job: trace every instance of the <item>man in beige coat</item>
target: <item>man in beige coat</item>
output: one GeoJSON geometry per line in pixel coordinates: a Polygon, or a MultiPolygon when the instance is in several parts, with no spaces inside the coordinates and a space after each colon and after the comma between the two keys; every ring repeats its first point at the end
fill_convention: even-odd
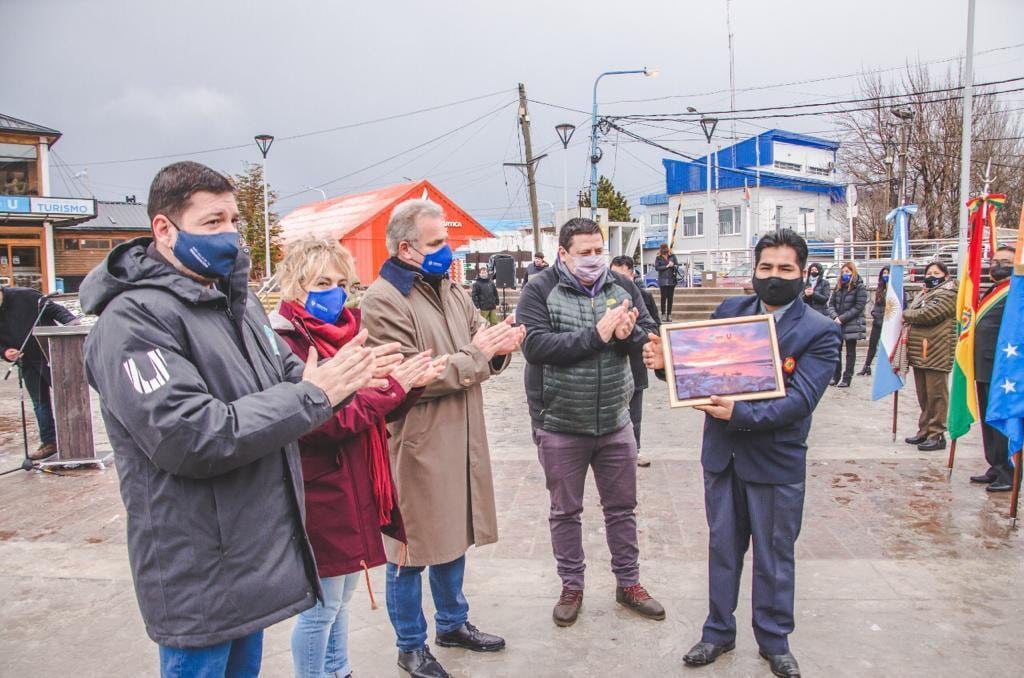
{"type": "Polygon", "coordinates": [[[449,676],[426,646],[427,626],[422,609],[421,574],[427,566],[435,608],[436,644],[479,651],[499,651],[506,645],[502,638],[478,631],[468,620],[468,604],[462,592],[466,550],[472,545],[481,546],[497,541],[496,511],[480,384],[506,367],[511,353],[517,350],[525,332],[506,321],[489,328],[474,307],[467,292],[446,277],[452,259],[443,212],[437,204],[424,200],[409,200],[395,207],[387,228],[387,245],[392,257],[381,267],[380,276],[368,289],[362,301],[363,323],[374,343],[400,342],[402,352],[411,357],[425,350],[450,357],[445,372],[427,388],[404,418],[390,425],[390,458],[408,538],[407,546],[385,537],[389,558],[387,569],[387,608],[397,636],[399,666],[415,678],[449,676]]]}

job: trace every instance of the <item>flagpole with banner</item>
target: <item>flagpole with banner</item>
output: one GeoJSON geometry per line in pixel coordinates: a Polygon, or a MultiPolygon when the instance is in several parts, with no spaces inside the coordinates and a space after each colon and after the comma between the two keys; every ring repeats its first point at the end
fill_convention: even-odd
{"type": "Polygon", "coordinates": [[[898,355],[906,351],[903,335],[904,271],[909,259],[909,220],[917,211],[917,205],[903,205],[893,210],[886,216],[886,220],[893,222],[893,237],[889,281],[887,285],[882,327],[879,338],[879,345],[873,370],[872,399],[877,400],[893,393],[893,442],[896,438],[898,406],[898,393],[905,383],[901,366],[906,360],[898,355]]]}
{"type": "Polygon", "coordinates": [[[990,396],[987,410],[985,414],[987,422],[1006,436],[1009,442],[1008,449],[1010,460],[1014,467],[1014,483],[1011,499],[1010,516],[1012,523],[1016,522],[1021,473],[1021,451],[1024,444],[1024,208],[1022,208],[1016,245],[1014,274],[1011,279],[996,345],[996,352],[990,384],[990,396]]]}
{"type": "Polygon", "coordinates": [[[952,375],[947,422],[951,443],[947,466],[948,474],[952,473],[958,439],[970,431],[972,425],[980,419],[975,379],[974,358],[975,331],[980,302],[981,271],[986,227],[994,234],[996,208],[1005,203],[1005,195],[988,193],[991,177],[987,168],[983,194],[967,202],[971,225],[967,254],[960,268],[960,281],[956,306],[957,328],[957,339],[952,375]]]}

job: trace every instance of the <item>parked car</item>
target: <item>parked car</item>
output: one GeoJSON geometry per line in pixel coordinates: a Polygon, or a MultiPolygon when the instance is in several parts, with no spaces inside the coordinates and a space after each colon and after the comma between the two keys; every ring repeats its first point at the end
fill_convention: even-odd
{"type": "Polygon", "coordinates": [[[751,287],[752,269],[751,264],[743,264],[727,271],[725,275],[719,276],[717,283],[718,287],[729,288],[738,288],[743,289],[751,287]]]}
{"type": "MultiPolygon", "coordinates": [[[[860,276],[868,287],[873,289],[881,269],[891,265],[891,259],[870,259],[868,260],[854,260],[860,276]]],[[[918,276],[923,275],[923,266],[913,261],[908,261],[904,269],[904,282],[916,282],[918,276]]],[[[844,262],[833,262],[817,262],[824,266],[824,274],[829,283],[834,284],[844,262]]]]}

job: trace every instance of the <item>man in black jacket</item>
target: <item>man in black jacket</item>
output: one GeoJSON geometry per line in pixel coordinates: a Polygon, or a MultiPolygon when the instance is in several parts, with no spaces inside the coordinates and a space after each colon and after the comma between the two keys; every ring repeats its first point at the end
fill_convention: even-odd
{"type": "Polygon", "coordinates": [[[497,287],[490,278],[488,266],[479,269],[477,278],[472,285],[471,294],[473,305],[479,310],[490,326],[496,325],[499,321],[496,309],[499,302],[497,287]]]}
{"type": "Polygon", "coordinates": [[[529,278],[541,272],[549,267],[542,252],[535,252],[533,262],[527,266],[526,270],[523,277],[523,285],[525,285],[529,278]]]}
{"type": "Polygon", "coordinates": [[[609,271],[600,227],[592,220],[575,217],[562,226],[559,235],[559,255],[554,266],[535,276],[525,288],[517,309],[517,319],[527,329],[522,351],[527,361],[526,388],[535,441],[550,497],[549,520],[553,549],[563,589],[552,615],[556,626],[575,624],[582,601],[585,569],[581,522],[586,473],[592,467],[605,519],[606,536],[617,583],[616,601],[640,615],[657,621],[665,618],[664,608],[648,594],[639,581],[639,553],[636,524],[636,447],[628,407],[635,390],[628,355],[640,351],[654,327],[637,289],[629,279],[609,271]]]}
{"type": "MultiPolygon", "coordinates": [[[[643,362],[642,353],[632,351],[629,355],[634,382],[634,392],[629,405],[630,416],[637,447],[637,465],[645,468],[650,466],[650,460],[641,454],[641,427],[643,407],[643,393],[649,385],[648,371],[643,362]]],[[[656,328],[660,328],[657,305],[650,293],[637,284],[633,269],[634,263],[632,257],[620,256],[613,259],[610,267],[613,272],[631,281],[643,300],[645,306],[651,318],[651,322],[656,328]]],[[[635,295],[631,289],[631,295],[635,295]]]]}
{"type": "Polygon", "coordinates": [[[138,601],[149,636],[160,646],[161,676],[256,676],[260,671],[263,629],[313,606],[322,595],[304,523],[303,479],[296,439],[319,426],[355,391],[373,383],[374,356],[364,345],[365,331],[319,366],[314,351],[304,365],[274,332],[257,298],[247,288],[249,259],[236,230],[239,214],[230,180],[197,162],[179,162],[162,169],[152,183],[147,204],[153,235],[121,244],[86,279],[79,290],[84,311],[100,315],[85,344],[87,377],[101,397],[103,418],[114,449],[122,499],[126,509],[128,554],[138,601]]]}
{"type": "Polygon", "coordinates": [[[24,343],[38,316],[38,326],[66,325],[74,321],[76,317],[64,307],[47,299],[37,289],[9,287],[0,289],[0,349],[5,361],[14,362],[20,358],[21,376],[32,401],[41,443],[37,450],[29,453],[29,458],[34,461],[45,459],[57,452],[55,427],[51,399],[52,379],[48,362],[35,337],[24,343]],[[19,349],[25,343],[24,353],[19,353],[19,349]]]}
{"type": "Polygon", "coordinates": [[[976,323],[974,343],[974,367],[985,457],[989,467],[986,473],[970,477],[971,482],[985,484],[988,492],[1006,492],[1012,489],[1013,469],[1008,460],[1009,441],[1002,433],[987,422],[985,416],[989,399],[989,391],[999,331],[1005,307],[1006,292],[1013,270],[1015,247],[1002,246],[993,254],[989,274],[994,284],[983,298],[976,323]]]}

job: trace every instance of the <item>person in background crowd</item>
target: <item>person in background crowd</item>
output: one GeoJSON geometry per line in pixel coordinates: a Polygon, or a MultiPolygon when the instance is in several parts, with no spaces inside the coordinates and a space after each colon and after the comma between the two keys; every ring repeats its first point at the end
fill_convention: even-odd
{"type": "Polygon", "coordinates": [[[471,294],[472,301],[490,327],[496,325],[499,321],[497,310],[499,302],[498,290],[494,282],[490,278],[490,269],[486,265],[479,268],[477,279],[472,283],[471,294]]]}
{"type": "MultiPolygon", "coordinates": [[[[641,454],[641,428],[643,408],[643,392],[649,386],[648,371],[644,364],[641,352],[635,351],[629,354],[634,383],[634,392],[629,404],[629,411],[637,448],[637,465],[641,467],[650,467],[650,460],[641,454]]],[[[611,271],[632,281],[642,299],[656,332],[660,325],[658,318],[658,309],[652,295],[641,286],[638,286],[634,274],[634,262],[631,257],[620,256],[613,259],[610,267],[611,271]]]]}
{"type": "Polygon", "coordinates": [[[408,358],[429,350],[449,358],[441,377],[428,385],[405,417],[389,425],[392,467],[407,535],[407,547],[387,536],[387,607],[397,638],[399,667],[415,678],[444,678],[449,675],[427,647],[427,624],[422,611],[422,572],[429,567],[429,582],[435,603],[436,644],[479,652],[501,651],[506,646],[503,638],[483,632],[468,621],[469,607],[463,591],[466,554],[471,545],[482,546],[497,541],[497,520],[481,384],[508,366],[510,354],[518,350],[526,329],[512,327],[512,318],[489,328],[472,304],[468,292],[446,277],[453,260],[444,215],[439,205],[427,200],[407,200],[394,208],[385,232],[390,255],[364,297],[362,320],[376,344],[398,342],[408,358]]]}
{"type": "Polygon", "coordinates": [[[989,272],[993,284],[982,300],[975,326],[974,363],[975,377],[984,451],[989,467],[984,474],[972,476],[970,482],[985,484],[988,492],[1006,492],[1012,490],[1013,468],[1009,462],[1009,441],[1003,433],[989,424],[985,416],[989,399],[989,392],[999,332],[1006,303],[1005,291],[1009,285],[1009,280],[1013,273],[1015,247],[1002,245],[992,256],[989,272]]]}
{"type": "Polygon", "coordinates": [[[115,454],[121,496],[126,509],[128,554],[141,613],[149,636],[160,646],[161,677],[184,678],[197,676],[254,677],[260,673],[263,629],[314,606],[323,595],[303,521],[303,485],[297,438],[323,425],[357,390],[384,383],[373,376],[379,356],[364,347],[365,331],[321,364],[313,353],[304,364],[273,331],[258,299],[248,288],[249,256],[239,243],[236,191],[228,178],[196,162],[178,162],[161,169],[151,184],[147,206],[153,236],[134,239],[114,248],[104,263],[91,271],[79,289],[82,309],[100,317],[84,342],[88,382],[99,392],[103,419],[115,454]]]}
{"type": "Polygon", "coordinates": [[[523,279],[523,284],[525,285],[531,275],[535,275],[546,269],[549,265],[546,261],[543,252],[535,252],[533,262],[527,266],[523,279]]]}
{"type": "Polygon", "coordinates": [[[76,321],[76,317],[63,306],[48,299],[35,289],[14,287],[0,287],[0,350],[4,359],[12,363],[20,359],[21,377],[32,402],[41,443],[37,449],[28,453],[29,460],[40,461],[57,453],[56,434],[51,397],[52,378],[48,361],[35,337],[25,342],[38,316],[38,326],[66,325],[76,321]],[[23,354],[18,351],[24,342],[25,346],[23,354]]]}
{"type": "Polygon", "coordinates": [[[536,277],[524,290],[516,314],[527,332],[522,351],[527,361],[525,381],[534,439],[550,496],[549,520],[553,552],[563,589],[552,614],[555,625],[565,627],[575,623],[583,602],[585,561],[581,518],[587,470],[592,468],[605,520],[605,531],[617,585],[616,601],[641,616],[659,621],[665,618],[665,610],[641,585],[639,575],[639,550],[635,515],[637,448],[628,406],[635,393],[628,354],[641,351],[649,333],[657,328],[644,306],[639,291],[629,279],[609,271],[601,228],[591,219],[575,218],[566,222],[559,231],[559,253],[554,268],[536,277]]]}
{"type": "Polygon", "coordinates": [[[916,435],[905,439],[906,444],[916,445],[922,451],[942,450],[946,447],[945,433],[949,402],[949,389],[948,380],[955,357],[956,331],[956,306],[957,292],[956,281],[948,277],[948,268],[943,262],[930,262],[925,270],[924,287],[903,312],[904,328],[900,343],[906,345],[906,358],[913,369],[917,396],[921,411],[916,435]]]}
{"type": "Polygon", "coordinates": [[[858,376],[870,376],[872,372],[872,364],[876,354],[884,319],[887,289],[889,280],[890,270],[889,266],[884,266],[879,272],[871,309],[872,325],[867,352],[864,365],[858,376]]]}
{"type": "Polygon", "coordinates": [[[676,286],[678,279],[678,270],[679,264],[675,255],[671,253],[667,243],[662,243],[659,247],[659,252],[655,259],[655,268],[658,273],[658,281],[661,297],[662,322],[671,322],[671,317],[676,286]]]}
{"type": "MultiPolygon", "coordinates": [[[[432,361],[428,352],[403,360],[401,354],[392,354],[392,365],[382,365],[375,376],[386,380],[383,387],[359,390],[348,404],[318,428],[299,439],[305,495],[306,523],[323,594],[316,606],[299,614],[291,639],[294,670],[296,678],[346,677],[352,675],[348,649],[348,608],[362,571],[369,587],[369,569],[386,563],[381,532],[404,543],[405,537],[389,463],[386,421],[400,418],[415,402],[424,387],[440,374],[445,358],[432,361]]],[[[276,269],[283,296],[279,311],[271,316],[274,328],[299,358],[330,358],[360,332],[360,310],[346,308],[349,281],[354,277],[354,260],[336,240],[309,238],[293,243],[276,269]]],[[[384,350],[398,349],[393,344],[384,350]]]]}
{"type": "MultiPolygon", "coordinates": [[[[801,529],[805,491],[807,440],[813,412],[819,403],[838,358],[841,331],[837,325],[797,301],[805,288],[801,273],[808,253],[806,241],[788,228],[763,236],[754,249],[753,296],[728,297],[715,311],[712,318],[730,318],[772,313],[776,320],[779,351],[788,367],[784,367],[786,392],[783,398],[741,402],[712,395],[712,404],[695,408],[706,413],[701,461],[704,471],[705,502],[709,532],[709,609],[700,640],[682,659],[687,666],[702,666],[735,649],[736,625],[735,615],[745,554],[752,540],[754,552],[752,586],[753,629],[761,657],[767,660],[774,676],[799,678],[799,665],[790,650],[788,638],[794,629],[795,543],[801,529]]],[[[645,363],[663,379],[665,366],[660,339],[652,335],[644,350],[645,363]]]]}
{"type": "Polygon", "coordinates": [[[814,262],[809,265],[807,270],[806,287],[802,295],[802,300],[814,310],[824,315],[829,316],[828,305],[831,291],[823,273],[822,264],[814,262]]]}
{"type": "Polygon", "coordinates": [[[830,384],[843,388],[850,386],[856,363],[856,343],[866,337],[866,321],[864,313],[868,296],[866,287],[857,272],[856,264],[851,261],[845,263],[841,269],[839,277],[828,303],[829,315],[842,329],[846,355],[845,370],[842,363],[842,346],[840,352],[840,358],[835,367],[833,378],[830,384]]]}

